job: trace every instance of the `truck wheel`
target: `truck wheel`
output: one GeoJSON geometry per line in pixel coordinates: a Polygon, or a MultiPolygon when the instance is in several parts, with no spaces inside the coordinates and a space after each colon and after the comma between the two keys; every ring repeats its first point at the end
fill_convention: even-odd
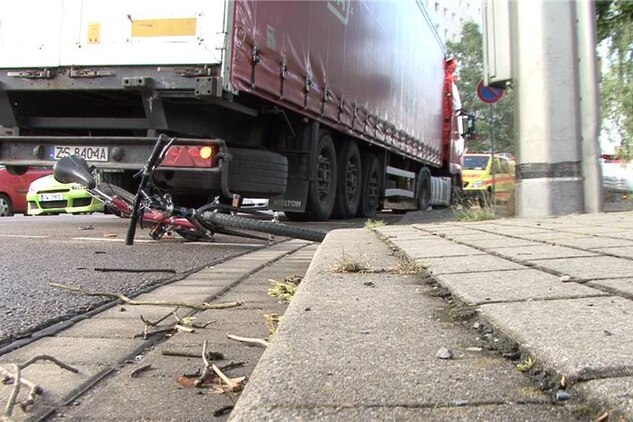
{"type": "Polygon", "coordinates": [[[320,137],[317,148],[316,163],[316,179],[311,181],[307,201],[307,210],[311,219],[317,221],[324,221],[329,219],[332,213],[336,197],[337,173],[337,162],[336,153],[333,141],[328,133],[324,132],[320,137]]]}
{"type": "Polygon", "coordinates": [[[430,205],[431,193],[431,175],[429,170],[425,166],[418,172],[417,189],[418,196],[417,201],[417,206],[418,210],[424,211],[428,209],[430,205]]]}
{"type": "Polygon", "coordinates": [[[357,217],[366,218],[371,218],[375,217],[378,208],[380,204],[380,198],[381,176],[380,165],[375,155],[371,154],[364,155],[363,164],[363,173],[360,200],[357,213],[357,217]]]}
{"type": "Polygon", "coordinates": [[[338,163],[338,177],[336,199],[333,213],[337,218],[348,219],[354,217],[358,209],[361,192],[362,169],[360,153],[356,142],[347,139],[339,150],[337,155],[338,163]]]}
{"type": "Polygon", "coordinates": [[[101,181],[105,184],[114,185],[127,191],[135,195],[138,189],[139,180],[133,178],[133,173],[128,171],[122,172],[101,172],[101,181]]]}
{"type": "Polygon", "coordinates": [[[255,150],[238,148],[232,148],[229,151],[233,157],[229,165],[229,189],[233,192],[239,192],[242,196],[273,195],[284,193],[286,190],[288,171],[288,162],[286,157],[280,154],[268,151],[255,150]]]}
{"type": "Polygon", "coordinates": [[[0,194],[0,217],[5,216],[12,216],[13,214],[13,210],[11,202],[9,198],[5,195],[4,194],[0,194]]]}

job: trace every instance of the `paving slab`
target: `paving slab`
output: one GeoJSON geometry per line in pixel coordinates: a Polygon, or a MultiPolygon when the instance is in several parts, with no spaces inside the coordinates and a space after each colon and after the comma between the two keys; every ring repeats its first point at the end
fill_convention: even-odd
{"type": "Polygon", "coordinates": [[[465,245],[461,245],[448,240],[438,239],[431,242],[407,244],[390,238],[391,243],[395,246],[406,251],[409,256],[414,259],[452,257],[478,255],[484,255],[484,252],[465,245]]]}
{"type": "MultiPolygon", "coordinates": [[[[17,421],[29,418],[35,419],[46,414],[53,408],[54,404],[65,400],[71,397],[85,385],[110,369],[106,367],[93,365],[73,365],[80,372],[74,373],[61,368],[51,362],[42,361],[29,366],[22,371],[21,376],[26,379],[39,385],[43,390],[42,394],[37,397],[38,405],[33,412],[27,413],[22,412],[18,406],[14,409],[13,420],[17,421]]],[[[7,402],[13,389],[13,385],[0,383],[0,400],[3,404],[7,402]]],[[[27,400],[30,388],[23,386],[18,397],[18,401],[27,400]]],[[[11,365],[3,364],[8,369],[13,370],[11,365]]],[[[63,357],[59,357],[63,361],[67,361],[63,357]]]]}
{"type": "Polygon", "coordinates": [[[562,232],[558,231],[545,231],[541,233],[524,234],[514,233],[513,232],[513,236],[523,239],[536,241],[558,243],[559,240],[584,239],[589,238],[587,235],[562,232]]]}
{"type": "Polygon", "coordinates": [[[622,228],[618,227],[614,227],[609,225],[587,225],[579,227],[565,229],[565,231],[574,233],[578,233],[588,235],[593,235],[611,237],[620,237],[620,233],[622,232],[622,228]]]}
{"type": "MultiPolygon", "coordinates": [[[[485,272],[509,270],[516,270],[525,269],[525,267],[511,261],[493,256],[484,254],[485,255],[474,255],[462,257],[456,257],[434,258],[424,259],[423,262],[429,265],[428,270],[433,275],[479,272],[485,272]]],[[[413,251],[410,253],[414,254],[417,252],[413,251]]],[[[408,255],[410,251],[405,251],[408,255]]]]}
{"type": "MultiPolygon", "coordinates": [[[[154,289],[151,293],[153,295],[167,297],[172,297],[182,295],[194,295],[202,297],[208,297],[216,295],[223,290],[223,286],[198,286],[184,285],[179,283],[177,284],[171,284],[154,289]]],[[[144,298],[148,296],[140,296],[144,298]]]]}
{"type": "Polygon", "coordinates": [[[583,249],[588,249],[620,246],[622,247],[633,246],[633,241],[626,239],[621,239],[594,236],[590,237],[561,239],[554,240],[554,243],[564,246],[568,246],[583,249]]]}
{"type": "Polygon", "coordinates": [[[417,230],[410,226],[381,226],[374,229],[387,237],[395,237],[405,239],[423,239],[429,237],[433,237],[433,234],[425,231],[417,230]]]}
{"type": "Polygon", "coordinates": [[[574,391],[579,393],[586,397],[598,407],[610,409],[609,420],[632,420],[631,415],[633,415],[633,377],[630,376],[626,377],[621,377],[604,379],[600,379],[579,383],[574,386],[574,391]]]}
{"type": "Polygon", "coordinates": [[[436,281],[448,290],[462,301],[469,304],[478,305],[493,302],[507,302],[571,298],[603,296],[609,295],[596,289],[576,283],[562,283],[559,277],[536,270],[529,269],[495,272],[476,272],[464,274],[443,274],[435,276],[436,281]]]}
{"type": "Polygon", "coordinates": [[[132,339],[136,333],[142,332],[143,326],[142,321],[134,322],[127,319],[115,318],[92,318],[87,320],[81,321],[75,324],[71,327],[58,334],[59,337],[92,338],[132,339]]]}
{"type": "Polygon", "coordinates": [[[511,232],[513,235],[518,236],[530,236],[534,235],[543,234],[546,230],[536,227],[507,226],[496,222],[492,223],[473,223],[468,226],[485,233],[507,234],[511,232]]]}
{"type": "Polygon", "coordinates": [[[589,378],[600,376],[619,376],[633,373],[633,333],[631,329],[631,315],[633,315],[633,302],[617,297],[599,297],[562,300],[504,303],[480,306],[485,317],[503,332],[531,352],[548,367],[553,368],[570,380],[589,378]]]}
{"type": "Polygon", "coordinates": [[[487,251],[515,260],[526,261],[532,261],[542,259],[561,259],[577,257],[598,256],[598,252],[594,252],[584,251],[576,249],[540,243],[533,243],[529,246],[511,247],[488,247],[487,251]]]}
{"type": "Polygon", "coordinates": [[[607,256],[599,257],[587,257],[569,258],[564,260],[556,259],[546,260],[548,259],[539,259],[536,263],[540,268],[544,268],[562,274],[566,274],[578,280],[585,280],[630,277],[633,277],[633,266],[630,261],[607,256]]]}
{"type": "Polygon", "coordinates": [[[484,239],[482,240],[474,238],[468,239],[455,239],[466,245],[484,249],[504,247],[529,247],[538,244],[538,243],[530,240],[524,239],[509,238],[509,237],[500,236],[495,239],[484,239]]]}
{"type": "Polygon", "coordinates": [[[93,319],[117,319],[136,320],[142,323],[141,316],[150,320],[155,320],[160,318],[173,311],[175,307],[173,306],[161,306],[147,305],[139,306],[122,304],[114,306],[90,318],[93,319]]]}
{"type": "Polygon", "coordinates": [[[624,297],[633,298],[633,278],[624,278],[620,279],[614,279],[598,280],[592,281],[587,283],[588,286],[599,288],[604,288],[616,294],[624,297]]]}
{"type": "Polygon", "coordinates": [[[231,400],[225,395],[214,395],[205,390],[198,394],[190,389],[182,388],[173,376],[149,376],[147,375],[161,370],[147,371],[135,379],[125,375],[129,370],[114,378],[117,382],[111,382],[102,385],[98,394],[87,393],[77,404],[67,409],[62,408],[54,420],[66,420],[125,421],[202,421],[216,420],[212,415],[214,411],[223,406],[231,405],[231,400]],[[69,412],[70,416],[64,414],[69,412]]]}
{"type": "Polygon", "coordinates": [[[58,358],[69,364],[88,365],[112,365],[123,361],[131,356],[144,345],[144,341],[137,339],[91,338],[78,338],[57,336],[42,339],[0,357],[0,361],[7,362],[22,362],[41,354],[47,354],[58,358]],[[76,346],[80,344],[80,349],[76,346]]]}
{"type": "Polygon", "coordinates": [[[633,246],[613,246],[611,247],[607,247],[591,248],[592,252],[598,253],[602,253],[627,258],[633,258],[633,246]]]}

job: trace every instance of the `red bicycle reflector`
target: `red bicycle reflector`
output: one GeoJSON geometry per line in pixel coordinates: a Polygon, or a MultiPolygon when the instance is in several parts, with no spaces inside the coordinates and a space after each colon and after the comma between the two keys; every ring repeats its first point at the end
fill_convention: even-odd
{"type": "Polygon", "coordinates": [[[212,167],[213,162],[214,148],[210,146],[193,146],[171,145],[167,151],[161,166],[166,167],[212,167]]]}

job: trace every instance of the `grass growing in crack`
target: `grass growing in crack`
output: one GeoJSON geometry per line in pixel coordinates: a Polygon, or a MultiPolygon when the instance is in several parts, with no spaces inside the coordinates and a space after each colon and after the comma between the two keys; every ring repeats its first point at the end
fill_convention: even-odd
{"type": "Polygon", "coordinates": [[[495,219],[495,213],[494,208],[490,207],[485,207],[481,208],[470,208],[454,209],[454,215],[457,221],[465,221],[470,222],[491,220],[495,219]]]}
{"type": "Polygon", "coordinates": [[[477,313],[476,309],[472,306],[467,305],[460,303],[454,303],[449,309],[448,313],[450,318],[457,321],[463,321],[468,320],[473,318],[477,313]]]}
{"type": "Polygon", "coordinates": [[[527,358],[520,362],[516,365],[517,370],[521,372],[526,372],[533,368],[536,362],[536,360],[531,357],[527,357],[527,358]]]}
{"type": "Polygon", "coordinates": [[[336,263],[332,270],[338,273],[366,273],[373,272],[370,265],[368,257],[365,255],[356,257],[346,254],[343,250],[342,256],[336,259],[336,263]]]}
{"type": "Polygon", "coordinates": [[[364,228],[371,230],[373,230],[379,227],[385,226],[386,222],[382,220],[378,220],[371,218],[364,223],[364,228]]]}
{"type": "Polygon", "coordinates": [[[484,195],[479,201],[479,207],[473,208],[471,200],[465,200],[462,207],[458,209],[454,207],[453,213],[456,220],[461,221],[483,221],[495,219],[495,205],[490,195],[484,195]]]}
{"type": "Polygon", "coordinates": [[[390,270],[398,274],[419,274],[424,272],[428,268],[428,264],[422,263],[403,255],[398,255],[397,257],[398,261],[395,267],[390,270]]]}

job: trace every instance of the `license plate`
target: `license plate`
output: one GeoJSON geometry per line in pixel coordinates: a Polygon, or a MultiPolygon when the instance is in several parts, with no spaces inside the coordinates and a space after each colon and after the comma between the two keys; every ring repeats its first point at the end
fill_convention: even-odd
{"type": "Polygon", "coordinates": [[[63,197],[61,193],[53,193],[49,194],[40,194],[38,199],[42,202],[53,201],[58,201],[63,200],[63,197]]]}
{"type": "Polygon", "coordinates": [[[54,148],[54,159],[58,160],[65,156],[72,155],[78,155],[88,161],[108,161],[108,147],[80,146],[74,146],[56,145],[54,148]]]}

